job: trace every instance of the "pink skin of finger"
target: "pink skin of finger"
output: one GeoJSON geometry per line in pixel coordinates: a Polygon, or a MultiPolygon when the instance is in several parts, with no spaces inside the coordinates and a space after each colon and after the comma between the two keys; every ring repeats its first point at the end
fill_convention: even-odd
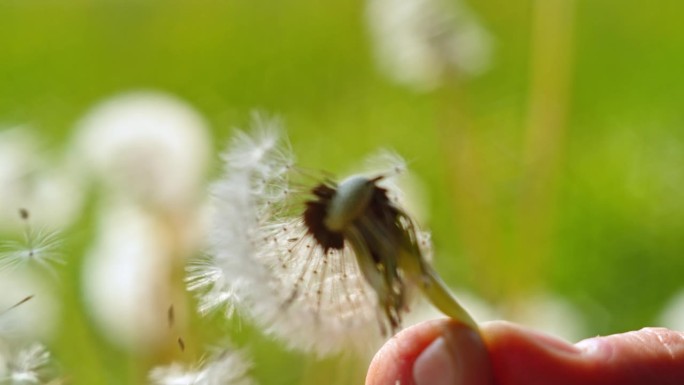
{"type": "Polygon", "coordinates": [[[644,384],[669,385],[684,384],[684,333],[661,328],[647,328],[637,331],[584,340],[574,345],[551,336],[513,324],[499,321],[482,324],[479,333],[451,320],[443,319],[423,323],[404,330],[388,342],[376,355],[369,369],[366,385],[421,385],[494,384],[498,385],[575,384],[644,384]]]}

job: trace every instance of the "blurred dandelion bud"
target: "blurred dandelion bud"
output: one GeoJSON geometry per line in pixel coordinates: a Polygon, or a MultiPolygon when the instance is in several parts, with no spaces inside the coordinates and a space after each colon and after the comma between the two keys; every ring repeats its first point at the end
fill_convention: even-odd
{"type": "Polygon", "coordinates": [[[420,289],[441,311],[475,328],[474,322],[448,292],[426,261],[432,249],[427,234],[419,230],[413,219],[402,209],[399,192],[393,180],[407,168],[400,158],[394,157],[384,172],[353,175],[339,182],[326,179],[316,180],[294,165],[293,154],[278,143],[278,121],[256,118],[252,136],[238,131],[225,156],[225,174],[213,187],[215,210],[210,239],[211,263],[193,267],[192,281],[197,289],[205,289],[205,303],[218,303],[219,298],[235,300],[240,308],[272,334],[282,339],[291,347],[324,355],[350,349],[365,351],[374,348],[382,336],[400,329],[403,315],[408,311],[413,289],[420,289]]]}
{"type": "Polygon", "coordinates": [[[223,349],[200,361],[196,366],[192,367],[177,363],[166,366],[154,368],[149,374],[149,378],[152,384],[158,385],[252,385],[256,383],[248,376],[252,365],[245,357],[243,351],[231,349],[223,349]]]}
{"type": "Polygon", "coordinates": [[[488,32],[482,27],[475,16],[462,0],[451,1],[443,0],[367,0],[367,21],[379,65],[384,73],[396,81],[422,91],[428,91],[441,85],[448,75],[469,76],[477,75],[485,71],[489,66],[492,48],[492,39],[488,32]]]}

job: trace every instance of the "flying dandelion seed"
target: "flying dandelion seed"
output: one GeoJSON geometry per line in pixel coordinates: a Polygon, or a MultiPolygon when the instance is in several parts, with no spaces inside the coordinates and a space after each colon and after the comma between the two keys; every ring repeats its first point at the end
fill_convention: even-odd
{"type": "Polygon", "coordinates": [[[29,301],[33,299],[34,295],[30,295],[25,297],[19,301],[8,308],[1,311],[0,312],[0,316],[1,316],[16,308],[29,301]]]}
{"type": "Polygon", "coordinates": [[[226,349],[201,362],[195,367],[189,367],[176,363],[163,367],[154,368],[150,373],[149,378],[154,385],[251,385],[255,383],[249,376],[248,373],[251,368],[251,364],[244,358],[244,354],[240,351],[226,349]]]}
{"type": "Polygon", "coordinates": [[[34,269],[13,269],[15,270],[0,271],[0,346],[5,339],[13,345],[22,344],[38,340],[48,340],[52,338],[55,330],[59,328],[60,322],[59,314],[61,307],[50,279],[46,279],[42,271],[34,271],[34,269]]]}
{"type": "Polygon", "coordinates": [[[32,228],[30,224],[30,215],[28,210],[20,208],[19,213],[21,220],[25,223],[24,237],[22,241],[8,241],[0,244],[0,271],[16,267],[23,264],[34,263],[53,272],[54,272],[52,265],[65,263],[59,250],[62,244],[62,240],[58,232],[32,228]]]}
{"type": "Polygon", "coordinates": [[[421,289],[441,311],[475,328],[475,323],[451,296],[426,262],[431,249],[428,235],[419,230],[412,218],[400,207],[400,193],[392,179],[406,167],[398,157],[390,157],[390,166],[380,173],[354,175],[338,183],[331,180],[312,183],[298,182],[297,177],[306,180],[305,172],[295,167],[293,156],[286,148],[278,146],[278,121],[255,118],[253,135],[238,133],[224,157],[226,173],[213,189],[216,213],[210,241],[212,263],[192,267],[192,289],[205,289],[204,303],[220,303],[230,298],[270,333],[285,341],[289,347],[325,355],[351,349],[365,351],[375,348],[381,337],[400,329],[403,314],[407,312],[414,287],[421,289]]]}

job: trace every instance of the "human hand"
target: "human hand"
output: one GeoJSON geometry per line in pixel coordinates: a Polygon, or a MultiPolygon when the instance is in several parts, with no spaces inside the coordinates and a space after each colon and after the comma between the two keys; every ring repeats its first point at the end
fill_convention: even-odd
{"type": "Polygon", "coordinates": [[[574,345],[551,336],[510,323],[500,321],[485,323],[480,326],[480,334],[452,320],[442,319],[422,323],[402,331],[383,346],[372,361],[367,376],[366,385],[497,385],[600,384],[604,385],[655,384],[684,384],[684,333],[661,328],[647,328],[626,333],[587,339],[574,345]]]}

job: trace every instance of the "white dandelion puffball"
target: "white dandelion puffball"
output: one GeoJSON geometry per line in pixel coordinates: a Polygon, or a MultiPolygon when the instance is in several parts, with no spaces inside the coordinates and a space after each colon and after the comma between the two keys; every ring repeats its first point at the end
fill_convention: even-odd
{"type": "Polygon", "coordinates": [[[169,95],[156,92],[133,92],[111,98],[94,107],[80,122],[75,139],[76,151],[86,162],[93,175],[101,180],[111,193],[130,200],[136,200],[165,208],[180,206],[185,207],[194,201],[204,178],[211,146],[209,133],[204,119],[189,105],[169,95]]]}
{"type": "Polygon", "coordinates": [[[25,127],[18,127],[0,132],[0,230],[17,230],[24,227],[17,215],[19,209],[29,209],[32,213],[32,223],[37,226],[55,229],[66,227],[77,218],[83,201],[83,190],[79,179],[67,163],[48,155],[34,132],[25,127]]]}
{"type": "Polygon", "coordinates": [[[188,367],[178,363],[174,363],[168,366],[154,368],[149,374],[149,378],[152,384],[157,385],[252,385],[256,383],[250,378],[248,373],[252,366],[250,362],[245,359],[243,352],[230,349],[225,349],[202,361],[194,367],[188,367]]]}
{"type": "Polygon", "coordinates": [[[442,84],[447,72],[452,71],[461,75],[476,75],[485,71],[489,65],[492,48],[492,39],[473,14],[462,1],[429,0],[367,0],[367,21],[373,42],[376,56],[381,69],[397,82],[411,86],[417,90],[428,91],[442,84]]]}
{"type": "Polygon", "coordinates": [[[225,175],[213,186],[214,220],[211,226],[209,259],[190,268],[189,285],[192,289],[204,289],[203,305],[217,305],[230,301],[271,334],[284,341],[290,348],[313,352],[321,356],[343,351],[369,352],[376,348],[383,336],[400,328],[403,314],[408,310],[412,289],[410,271],[401,266],[399,255],[409,254],[413,263],[422,265],[430,250],[428,238],[399,207],[400,193],[392,179],[406,167],[395,155],[382,173],[357,174],[338,183],[329,180],[315,181],[294,165],[293,154],[278,142],[278,121],[256,118],[252,135],[238,132],[223,159],[225,163],[225,175]]]}
{"type": "Polygon", "coordinates": [[[88,252],[84,268],[83,281],[87,305],[97,324],[109,339],[117,345],[130,350],[142,350],[162,343],[167,335],[167,310],[172,301],[169,297],[169,290],[164,285],[172,267],[173,243],[168,240],[169,234],[165,233],[161,220],[134,206],[108,206],[101,213],[94,245],[88,252]]]}

